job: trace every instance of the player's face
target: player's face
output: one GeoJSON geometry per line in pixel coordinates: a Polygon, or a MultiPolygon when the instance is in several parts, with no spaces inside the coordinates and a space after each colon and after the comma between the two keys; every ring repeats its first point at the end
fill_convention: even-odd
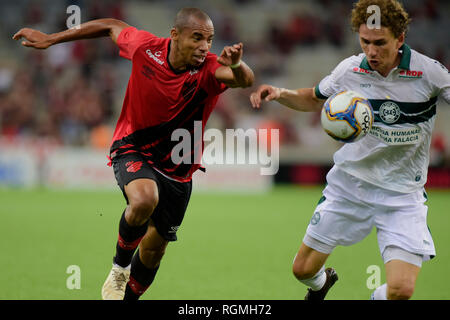
{"type": "Polygon", "coordinates": [[[390,71],[400,62],[400,56],[398,52],[404,41],[404,33],[399,38],[395,38],[390,29],[383,27],[376,29],[369,29],[365,24],[361,24],[359,31],[359,38],[361,47],[367,58],[369,64],[372,69],[377,71],[384,76],[387,76],[390,71]]]}
{"type": "Polygon", "coordinates": [[[211,21],[201,21],[193,19],[191,24],[189,27],[185,27],[177,36],[177,48],[180,58],[185,65],[199,66],[205,61],[207,54],[210,51],[214,34],[214,28],[211,21]]]}

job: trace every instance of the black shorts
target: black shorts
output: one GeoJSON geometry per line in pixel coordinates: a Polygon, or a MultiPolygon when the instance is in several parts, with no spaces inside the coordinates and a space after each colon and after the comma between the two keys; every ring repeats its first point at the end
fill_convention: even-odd
{"type": "Polygon", "coordinates": [[[158,187],[159,201],[157,206],[151,216],[151,218],[159,234],[165,239],[169,241],[177,241],[176,233],[182,222],[190,199],[192,188],[192,181],[183,183],[169,179],[154,169],[146,160],[144,156],[138,153],[131,153],[114,157],[112,161],[115,176],[119,186],[128,204],[128,198],[123,187],[135,179],[143,178],[147,178],[155,181],[158,187]]]}

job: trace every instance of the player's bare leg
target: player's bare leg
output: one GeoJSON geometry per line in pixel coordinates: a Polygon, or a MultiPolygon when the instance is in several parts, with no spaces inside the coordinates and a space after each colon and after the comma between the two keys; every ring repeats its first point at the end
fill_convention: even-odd
{"type": "Polygon", "coordinates": [[[294,276],[301,282],[309,287],[305,300],[323,300],[325,297],[328,291],[338,279],[336,272],[331,268],[324,269],[324,265],[329,255],[313,249],[302,243],[300,248],[294,260],[293,269],[294,276]]]}
{"type": "Polygon", "coordinates": [[[159,200],[158,193],[158,188],[156,182],[150,179],[137,179],[132,181],[124,187],[129,201],[129,204],[125,213],[125,217],[129,226],[140,226],[147,222],[157,205],[159,200]]]}
{"type": "Polygon", "coordinates": [[[413,264],[404,261],[398,260],[391,260],[385,264],[387,287],[386,295],[388,300],[403,300],[410,299],[414,291],[416,280],[421,268],[413,264]]]}
{"type": "Polygon", "coordinates": [[[137,179],[132,181],[124,187],[128,198],[129,203],[121,219],[119,226],[119,236],[116,248],[116,253],[113,266],[102,288],[102,298],[105,300],[116,300],[123,299],[125,292],[126,285],[129,280],[130,274],[130,265],[135,250],[146,233],[148,220],[156,207],[158,203],[158,190],[156,182],[150,179],[137,179]]]}
{"type": "Polygon", "coordinates": [[[150,286],[154,279],[158,270],[161,260],[164,255],[168,242],[168,241],[161,236],[157,231],[151,219],[146,233],[139,245],[139,250],[133,257],[131,265],[131,270],[130,279],[126,287],[124,300],[137,300],[147,289],[150,286]]]}
{"type": "Polygon", "coordinates": [[[140,253],[140,257],[142,262],[146,267],[151,269],[158,267],[167,247],[168,241],[161,237],[157,231],[151,220],[147,231],[139,246],[140,253]]]}

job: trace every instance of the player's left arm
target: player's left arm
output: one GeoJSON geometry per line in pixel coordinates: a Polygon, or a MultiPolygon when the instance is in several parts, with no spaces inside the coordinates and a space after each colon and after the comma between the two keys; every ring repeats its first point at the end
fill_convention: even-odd
{"type": "Polygon", "coordinates": [[[216,69],[215,76],[217,80],[232,88],[240,87],[244,88],[249,87],[253,84],[254,80],[254,74],[250,67],[246,63],[241,60],[243,53],[243,44],[239,43],[231,46],[225,46],[221,54],[216,60],[222,65],[216,69]]]}

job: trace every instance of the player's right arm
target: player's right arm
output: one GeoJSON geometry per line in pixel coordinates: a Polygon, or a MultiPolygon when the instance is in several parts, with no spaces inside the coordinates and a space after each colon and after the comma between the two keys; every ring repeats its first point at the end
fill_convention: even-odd
{"type": "Polygon", "coordinates": [[[280,88],[265,84],[259,86],[257,90],[250,95],[250,100],[253,108],[260,108],[261,102],[264,101],[270,101],[274,100],[294,110],[308,112],[316,111],[320,110],[325,100],[317,98],[316,96],[314,88],[302,88],[295,90],[280,88]]]}
{"type": "Polygon", "coordinates": [[[52,34],[48,34],[29,28],[23,28],[16,33],[13,37],[14,40],[24,39],[21,44],[27,47],[32,47],[38,49],[45,49],[56,44],[75,40],[96,38],[109,36],[117,44],[117,39],[121,31],[130,26],[126,23],[117,19],[107,18],[104,19],[100,19],[89,21],[80,25],[79,28],[73,28],[60,32],[52,34]]]}

